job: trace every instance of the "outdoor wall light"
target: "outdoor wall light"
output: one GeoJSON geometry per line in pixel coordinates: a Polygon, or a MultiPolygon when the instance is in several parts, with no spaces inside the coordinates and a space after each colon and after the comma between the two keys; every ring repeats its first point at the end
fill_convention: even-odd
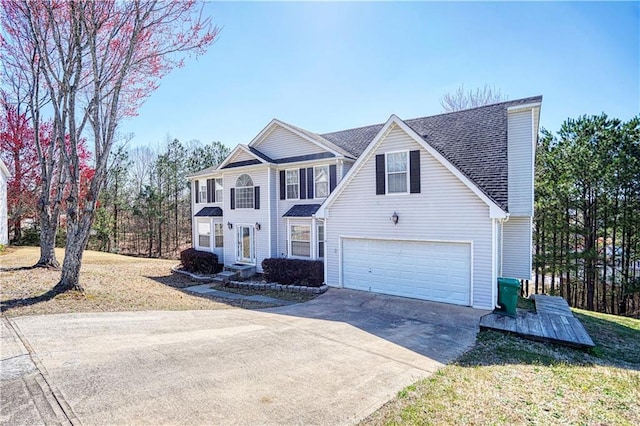
{"type": "Polygon", "coordinates": [[[233,224],[231,222],[227,222],[227,226],[230,231],[233,227],[233,224]]]}
{"type": "Polygon", "coordinates": [[[397,226],[399,219],[399,215],[395,212],[394,212],[391,218],[391,219],[395,226],[396,224],[397,226]]]}
{"type": "Polygon", "coordinates": [[[261,229],[261,224],[257,222],[255,223],[255,227],[259,232],[261,229]]]}

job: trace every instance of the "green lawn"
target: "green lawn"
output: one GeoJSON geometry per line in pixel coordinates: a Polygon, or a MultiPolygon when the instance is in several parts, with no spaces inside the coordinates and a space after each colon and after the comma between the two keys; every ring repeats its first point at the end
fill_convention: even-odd
{"type": "Polygon", "coordinates": [[[534,342],[495,332],[484,332],[479,335],[476,345],[456,362],[440,370],[432,376],[405,388],[391,401],[364,421],[366,425],[393,424],[595,424],[640,425],[640,321],[631,319],[579,310],[574,311],[598,346],[590,351],[569,349],[558,345],[534,342]]]}

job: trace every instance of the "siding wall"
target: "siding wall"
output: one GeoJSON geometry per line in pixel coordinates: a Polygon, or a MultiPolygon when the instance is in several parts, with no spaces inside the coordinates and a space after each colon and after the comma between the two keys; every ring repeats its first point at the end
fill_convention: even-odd
{"type": "Polygon", "coordinates": [[[224,223],[231,222],[233,225],[233,229],[229,230],[227,226],[224,227],[224,256],[226,264],[234,263],[236,259],[236,252],[237,242],[236,238],[237,226],[241,224],[254,226],[257,221],[261,224],[261,231],[255,230],[254,234],[255,238],[256,262],[257,270],[262,273],[261,263],[264,258],[270,257],[269,234],[270,230],[269,224],[270,222],[268,204],[267,199],[269,191],[268,186],[268,178],[269,170],[266,166],[248,170],[238,169],[224,173],[224,198],[223,203],[224,223]],[[237,209],[232,210],[230,207],[230,188],[234,187],[237,179],[240,175],[245,173],[249,174],[253,180],[254,186],[260,186],[260,209],[237,209]]]}
{"type": "Polygon", "coordinates": [[[340,286],[340,249],[339,244],[341,236],[423,240],[472,241],[472,277],[473,283],[472,306],[489,309],[493,308],[492,293],[492,261],[492,224],[489,215],[489,207],[433,157],[398,127],[394,126],[385,138],[329,209],[326,230],[327,285],[340,286]],[[376,195],[375,184],[375,155],[389,151],[421,149],[421,194],[376,195]],[[399,214],[399,223],[395,226],[390,219],[394,211],[399,214]]]}
{"type": "Polygon", "coordinates": [[[252,155],[251,155],[245,151],[240,149],[235,155],[231,158],[230,163],[244,161],[253,160],[257,159],[252,155]]]}
{"type": "Polygon", "coordinates": [[[326,150],[315,144],[299,136],[294,133],[279,126],[275,126],[277,127],[258,144],[253,146],[258,150],[273,159],[288,158],[288,157],[312,154],[327,152],[326,150]]]}
{"type": "MultiPolygon", "coordinates": [[[[286,225],[286,218],[282,217],[292,206],[302,204],[322,204],[326,198],[320,198],[296,200],[280,200],[279,188],[280,184],[279,172],[276,172],[275,187],[275,195],[277,212],[274,219],[277,220],[277,244],[274,253],[274,257],[287,257],[288,253],[288,229],[286,225]]],[[[317,162],[306,164],[302,166],[298,164],[293,168],[312,167],[326,165],[336,164],[336,160],[328,162],[317,162]]],[[[341,174],[337,166],[336,175],[338,185],[341,180],[341,174]]],[[[311,218],[306,219],[309,224],[311,218]]],[[[285,170],[284,166],[279,170],[285,170]]]]}
{"type": "Polygon", "coordinates": [[[521,111],[508,113],[508,177],[509,181],[508,194],[508,205],[509,211],[512,215],[521,216],[533,216],[533,188],[532,173],[534,149],[533,142],[533,122],[531,109],[521,111]]]}
{"type": "Polygon", "coordinates": [[[511,277],[530,280],[532,275],[532,229],[530,217],[519,217],[511,216],[508,221],[503,223],[503,241],[502,256],[503,260],[502,269],[502,275],[506,277],[511,277]]]}

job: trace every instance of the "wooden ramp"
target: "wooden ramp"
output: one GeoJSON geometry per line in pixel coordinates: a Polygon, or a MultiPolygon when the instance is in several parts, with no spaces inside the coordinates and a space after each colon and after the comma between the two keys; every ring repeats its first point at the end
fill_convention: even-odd
{"type": "Polygon", "coordinates": [[[496,312],[483,316],[480,321],[480,330],[488,329],[509,332],[532,340],[547,341],[582,348],[596,347],[593,341],[577,318],[572,313],[567,303],[563,298],[555,296],[535,295],[536,312],[518,310],[516,319],[496,312]]]}

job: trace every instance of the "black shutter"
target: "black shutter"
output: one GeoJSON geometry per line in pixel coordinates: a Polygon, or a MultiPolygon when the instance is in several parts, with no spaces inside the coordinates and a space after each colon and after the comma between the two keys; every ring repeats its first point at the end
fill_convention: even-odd
{"type": "Polygon", "coordinates": [[[409,166],[410,174],[410,193],[421,193],[420,167],[420,150],[415,150],[410,152],[410,162],[409,166]]]}
{"type": "Polygon", "coordinates": [[[260,188],[261,187],[258,186],[254,187],[254,209],[260,209],[260,188]]]}
{"type": "Polygon", "coordinates": [[[381,195],[385,194],[385,154],[380,154],[376,156],[376,194],[381,195]]]}
{"type": "Polygon", "coordinates": [[[197,180],[194,181],[195,193],[195,203],[199,203],[200,202],[199,197],[199,181],[197,180]]]}
{"type": "Polygon", "coordinates": [[[279,175],[280,177],[280,199],[282,200],[286,199],[286,184],[285,171],[280,171],[279,175]]]}
{"type": "Polygon", "coordinates": [[[307,195],[308,199],[313,199],[314,197],[314,179],[313,168],[308,168],[306,169],[307,173],[307,195]]]}
{"type": "Polygon", "coordinates": [[[232,210],[235,209],[235,188],[231,188],[230,191],[230,207],[232,210]]]}
{"type": "Polygon", "coordinates": [[[307,197],[306,191],[307,187],[306,182],[306,171],[304,168],[300,168],[302,169],[299,169],[299,183],[300,199],[306,199],[307,197]]]}
{"type": "Polygon", "coordinates": [[[212,179],[208,179],[206,180],[207,194],[207,203],[211,203],[213,201],[212,192],[212,179]]]}
{"type": "Polygon", "coordinates": [[[331,191],[332,193],[336,186],[337,182],[337,169],[336,165],[330,165],[329,168],[329,181],[330,193],[331,191]]]}

